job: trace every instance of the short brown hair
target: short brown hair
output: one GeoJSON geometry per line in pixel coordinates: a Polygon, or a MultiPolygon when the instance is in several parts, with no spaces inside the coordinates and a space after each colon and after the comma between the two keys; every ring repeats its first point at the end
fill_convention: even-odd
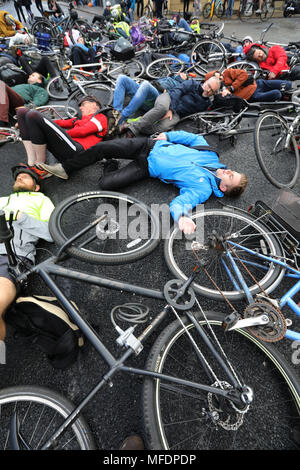
{"type": "Polygon", "coordinates": [[[225,195],[234,198],[239,196],[245,191],[248,181],[248,179],[246,175],[242,173],[241,176],[239,185],[232,188],[224,192],[225,195]]]}

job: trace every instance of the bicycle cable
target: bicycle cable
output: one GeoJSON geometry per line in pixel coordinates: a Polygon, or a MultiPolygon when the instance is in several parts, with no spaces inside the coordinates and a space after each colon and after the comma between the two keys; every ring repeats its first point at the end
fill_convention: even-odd
{"type": "Polygon", "coordinates": [[[116,320],[115,322],[114,315],[117,320],[124,321],[130,323],[138,324],[145,323],[148,319],[149,307],[143,304],[135,303],[126,303],[124,304],[115,306],[111,311],[110,316],[111,316],[111,320],[115,328],[117,327],[116,320]]]}

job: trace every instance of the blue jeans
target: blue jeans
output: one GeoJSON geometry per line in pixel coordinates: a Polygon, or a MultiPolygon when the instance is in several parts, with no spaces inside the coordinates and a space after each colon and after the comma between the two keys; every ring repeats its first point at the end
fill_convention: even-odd
{"type": "Polygon", "coordinates": [[[234,0],[228,0],[228,6],[226,12],[226,16],[232,16],[233,14],[234,0]]]}
{"type": "Polygon", "coordinates": [[[142,82],[139,86],[133,79],[125,75],[120,75],[117,80],[113,100],[113,107],[120,112],[122,116],[120,122],[121,123],[125,120],[136,111],[140,108],[147,110],[151,109],[153,107],[155,100],[159,94],[158,90],[147,81],[142,82]],[[123,109],[124,104],[124,100],[126,95],[132,97],[130,103],[123,109]]]}
{"type": "Polygon", "coordinates": [[[283,84],[286,90],[290,90],[293,84],[289,81],[281,80],[267,80],[259,79],[256,80],[257,88],[249,100],[252,102],[254,101],[259,102],[265,101],[266,102],[272,102],[281,99],[282,95],[280,90],[283,84]]]}
{"type": "Polygon", "coordinates": [[[184,18],[182,18],[180,19],[178,24],[179,28],[183,28],[186,30],[184,31],[192,32],[192,30],[188,23],[187,22],[184,18]]]}

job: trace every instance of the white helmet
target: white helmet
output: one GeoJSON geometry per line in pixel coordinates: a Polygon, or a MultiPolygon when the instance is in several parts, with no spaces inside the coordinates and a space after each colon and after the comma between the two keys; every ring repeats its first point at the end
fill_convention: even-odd
{"type": "Polygon", "coordinates": [[[119,17],[119,13],[116,9],[112,9],[111,11],[111,15],[113,18],[117,18],[119,17]]]}
{"type": "Polygon", "coordinates": [[[247,40],[251,43],[253,43],[253,38],[250,36],[246,36],[242,39],[242,43],[243,43],[247,40]]]}
{"type": "Polygon", "coordinates": [[[15,20],[13,16],[9,14],[6,14],[4,18],[7,25],[15,26],[16,25],[15,20]]]}
{"type": "Polygon", "coordinates": [[[106,2],[106,7],[107,7],[111,6],[111,2],[109,1],[106,2]]]}

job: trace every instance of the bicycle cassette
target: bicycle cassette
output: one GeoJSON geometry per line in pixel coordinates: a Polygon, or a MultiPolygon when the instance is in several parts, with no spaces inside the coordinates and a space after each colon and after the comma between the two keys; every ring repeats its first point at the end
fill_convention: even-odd
{"type": "Polygon", "coordinates": [[[281,312],[269,303],[267,302],[258,302],[248,305],[244,311],[244,318],[251,318],[262,315],[267,315],[269,322],[263,325],[253,326],[247,329],[256,337],[265,342],[275,342],[281,340],[285,335],[287,327],[285,319],[281,312]]]}

